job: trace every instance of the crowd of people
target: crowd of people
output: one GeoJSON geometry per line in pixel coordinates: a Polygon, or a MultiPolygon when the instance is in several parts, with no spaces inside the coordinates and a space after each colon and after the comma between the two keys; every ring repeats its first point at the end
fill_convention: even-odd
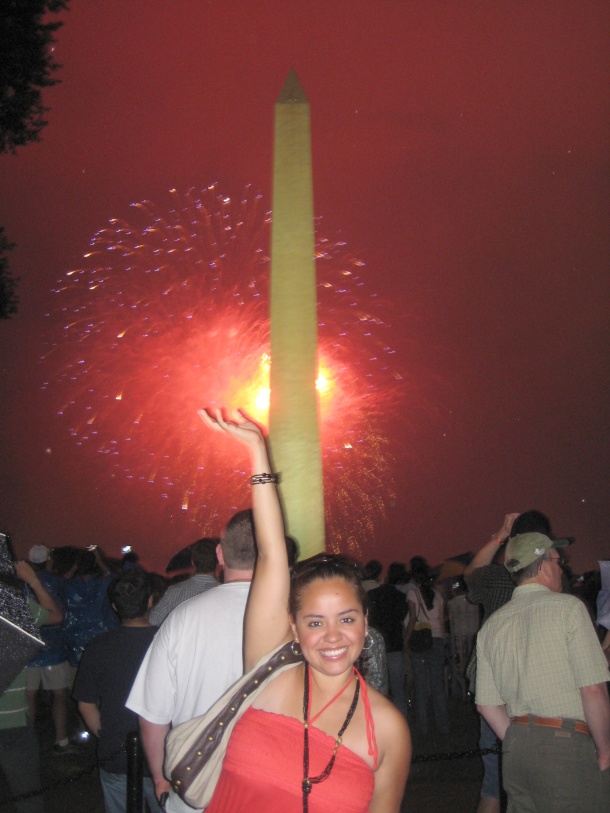
{"type": "MultiPolygon", "coordinates": [[[[203,413],[206,425],[247,446],[252,456],[252,510],[238,512],[227,525],[221,539],[202,539],[190,547],[192,575],[172,581],[144,571],[133,554],[112,562],[98,549],[32,547],[28,563],[16,562],[15,571],[26,587],[29,607],[45,645],[0,699],[0,765],[14,795],[39,789],[38,750],[33,728],[40,689],[50,692],[55,738],[53,758],[76,752],[88,731],[97,739],[100,778],[107,813],[126,811],[126,734],[138,727],[146,756],[144,799],[150,813],[261,811],[268,813],[399,813],[411,762],[410,722],[418,738],[447,736],[451,729],[448,698],[474,699],[481,716],[480,748],[487,751],[502,740],[502,784],[498,753],[485,753],[479,813],[500,813],[503,783],[511,813],[610,810],[610,707],[607,690],[610,632],[595,625],[596,573],[577,580],[562,561],[562,551],[572,540],[555,538],[548,519],[538,511],[506,515],[500,530],[467,561],[460,561],[448,576],[419,556],[388,566],[385,576],[379,559],[360,565],[341,555],[321,555],[299,562],[292,540],[287,537],[264,439],[256,424],[203,413]],[[212,724],[223,727],[222,737],[210,736],[214,749],[186,748],[194,734],[206,738],[212,724]],[[68,731],[69,703],[77,703],[81,730],[68,731]]],[[[41,794],[17,803],[23,813],[43,813],[41,794]]]]}

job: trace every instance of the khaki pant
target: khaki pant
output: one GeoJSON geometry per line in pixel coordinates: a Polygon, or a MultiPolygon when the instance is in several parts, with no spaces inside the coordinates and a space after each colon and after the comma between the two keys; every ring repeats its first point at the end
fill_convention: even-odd
{"type": "Polygon", "coordinates": [[[569,727],[557,729],[520,724],[511,724],[507,730],[502,749],[503,784],[508,796],[508,813],[610,813],[610,769],[601,772],[598,767],[595,748],[592,738],[586,734],[576,732],[569,727]]]}

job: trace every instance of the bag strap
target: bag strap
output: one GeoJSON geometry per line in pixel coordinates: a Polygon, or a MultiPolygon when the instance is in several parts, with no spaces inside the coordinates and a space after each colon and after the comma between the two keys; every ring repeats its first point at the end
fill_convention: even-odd
{"type": "Polygon", "coordinates": [[[294,653],[292,643],[289,642],[276,649],[271,656],[267,656],[220,698],[208,712],[200,717],[209,719],[209,723],[200,731],[196,741],[170,771],[171,784],[174,791],[183,797],[196,774],[201,771],[211,756],[220,745],[224,735],[232,729],[233,725],[267,682],[277,676],[278,672],[302,662],[304,658],[300,651],[294,653]]]}
{"type": "Polygon", "coordinates": [[[430,618],[427,612],[423,603],[423,599],[420,592],[419,587],[416,589],[418,597],[418,604],[419,604],[417,620],[419,622],[420,618],[419,609],[423,610],[425,616],[428,621],[430,621],[430,618]]]}

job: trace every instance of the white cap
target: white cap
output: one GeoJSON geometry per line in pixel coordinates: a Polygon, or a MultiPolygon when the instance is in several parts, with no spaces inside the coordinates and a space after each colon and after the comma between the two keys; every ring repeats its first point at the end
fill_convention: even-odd
{"type": "Polygon", "coordinates": [[[28,556],[29,561],[36,564],[42,564],[46,562],[49,558],[50,553],[50,549],[44,545],[34,545],[30,550],[28,556]]]}

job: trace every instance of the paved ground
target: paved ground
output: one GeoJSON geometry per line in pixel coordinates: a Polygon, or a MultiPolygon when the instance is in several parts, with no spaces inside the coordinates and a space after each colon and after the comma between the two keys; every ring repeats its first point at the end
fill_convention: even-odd
{"type": "MultiPolygon", "coordinates": [[[[475,813],[481,778],[481,763],[478,757],[421,761],[422,757],[438,754],[463,753],[477,748],[478,724],[476,713],[469,702],[451,701],[452,733],[447,737],[432,734],[425,738],[414,737],[414,752],[415,758],[402,807],[402,813],[444,813],[449,810],[453,813],[475,813]]],[[[50,752],[53,737],[48,702],[46,698],[41,705],[38,722],[41,744],[43,786],[47,788],[58,782],[66,783],[59,788],[46,790],[45,795],[47,813],[104,813],[102,795],[95,767],[94,749],[90,746],[77,755],[53,756],[50,752]]],[[[14,805],[6,801],[8,793],[5,783],[0,778],[0,813],[19,813],[14,805]]]]}
{"type": "Polygon", "coordinates": [[[478,749],[479,724],[478,717],[471,701],[450,700],[450,711],[452,730],[449,736],[431,734],[424,738],[413,734],[414,758],[401,811],[411,813],[475,813],[478,804],[482,775],[482,762],[478,756],[426,760],[428,756],[464,754],[478,749]]]}

